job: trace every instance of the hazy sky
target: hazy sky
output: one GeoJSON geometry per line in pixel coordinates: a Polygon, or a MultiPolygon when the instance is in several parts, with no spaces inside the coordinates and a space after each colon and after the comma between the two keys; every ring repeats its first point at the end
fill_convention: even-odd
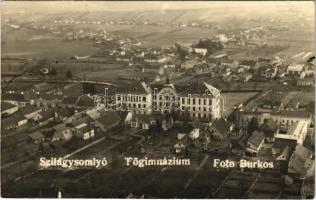
{"type": "Polygon", "coordinates": [[[265,8],[263,9],[282,7],[286,6],[290,6],[303,8],[310,11],[314,9],[314,1],[302,1],[292,2],[294,1],[270,2],[272,1],[266,2],[261,1],[253,2],[240,1],[222,2],[218,1],[210,2],[201,1],[197,2],[190,1],[184,2],[157,1],[153,2],[147,1],[137,1],[133,2],[129,1],[122,1],[118,2],[114,1],[107,2],[95,1],[97,2],[75,1],[32,1],[10,1],[2,2],[2,8],[4,12],[30,12],[34,11],[39,12],[54,12],[77,11],[91,11],[114,10],[156,10],[179,9],[188,9],[211,8],[228,6],[231,7],[248,7],[265,8]]]}

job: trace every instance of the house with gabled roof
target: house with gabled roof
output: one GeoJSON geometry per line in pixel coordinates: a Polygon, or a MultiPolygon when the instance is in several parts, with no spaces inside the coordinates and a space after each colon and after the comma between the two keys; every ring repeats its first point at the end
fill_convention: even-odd
{"type": "Polygon", "coordinates": [[[42,111],[42,108],[33,106],[30,106],[23,108],[21,111],[24,116],[28,119],[32,119],[34,116],[42,111]]]}
{"type": "Polygon", "coordinates": [[[12,115],[14,113],[18,111],[18,106],[15,105],[7,102],[1,102],[1,115],[12,115]]]}
{"type": "Polygon", "coordinates": [[[27,136],[31,139],[31,141],[35,143],[39,143],[43,141],[45,137],[40,131],[36,131],[32,133],[27,136]]]}
{"type": "Polygon", "coordinates": [[[254,131],[250,137],[247,142],[247,147],[245,153],[249,155],[254,156],[258,155],[258,154],[262,148],[264,143],[264,139],[265,137],[263,132],[254,131]]]}
{"type": "Polygon", "coordinates": [[[74,107],[76,104],[78,97],[70,96],[66,97],[64,97],[61,103],[62,106],[69,107],[74,107]]]}
{"type": "Polygon", "coordinates": [[[1,130],[8,130],[20,127],[26,124],[27,124],[27,118],[25,118],[22,114],[18,113],[18,114],[11,116],[10,117],[1,119],[1,130]]]}
{"type": "Polygon", "coordinates": [[[49,108],[51,109],[44,110],[36,114],[32,119],[38,123],[42,125],[46,124],[55,120],[55,109],[53,108],[49,108]]]}
{"type": "Polygon", "coordinates": [[[252,68],[254,68],[257,62],[258,61],[252,60],[241,60],[240,62],[239,60],[239,65],[243,67],[245,67],[249,69],[252,68]]]}
{"type": "Polygon", "coordinates": [[[102,111],[99,117],[95,119],[95,126],[98,131],[105,132],[112,129],[116,127],[121,123],[121,119],[119,115],[114,111],[102,111]]]}
{"type": "Polygon", "coordinates": [[[64,121],[75,113],[74,109],[72,108],[65,107],[67,108],[62,107],[60,108],[55,109],[55,119],[59,121],[64,121]]]}
{"type": "Polygon", "coordinates": [[[10,103],[19,107],[24,107],[35,104],[34,103],[34,99],[30,99],[30,100],[26,98],[24,94],[20,93],[3,93],[5,94],[1,94],[1,102],[5,102],[10,103]]]}
{"type": "Polygon", "coordinates": [[[288,161],[293,152],[294,151],[297,144],[295,140],[289,140],[280,138],[276,138],[274,142],[273,141],[272,152],[273,157],[277,160],[281,160],[288,161]]]}
{"type": "Polygon", "coordinates": [[[288,173],[292,174],[296,174],[303,178],[313,176],[315,175],[314,168],[315,168],[315,164],[313,152],[302,145],[301,144],[297,144],[296,148],[289,161],[288,169],[288,173]]]}
{"type": "Polygon", "coordinates": [[[233,124],[226,120],[227,119],[221,118],[219,118],[214,120],[209,129],[211,137],[212,138],[216,140],[222,140],[226,138],[233,130],[233,124]]]}
{"type": "Polygon", "coordinates": [[[73,131],[75,136],[84,140],[90,139],[91,138],[95,136],[95,134],[94,130],[90,125],[85,123],[82,123],[80,124],[76,126],[75,126],[73,131]]]}
{"type": "Polygon", "coordinates": [[[139,115],[133,115],[133,117],[131,121],[131,127],[134,128],[140,128],[145,130],[149,130],[151,127],[152,126],[156,124],[156,120],[153,116],[139,115]]]}
{"type": "Polygon", "coordinates": [[[87,108],[92,108],[96,106],[95,103],[95,102],[92,96],[88,95],[82,95],[80,96],[79,96],[75,105],[76,107],[87,108]]]}
{"type": "Polygon", "coordinates": [[[63,100],[63,95],[49,94],[43,93],[41,93],[35,96],[37,97],[34,99],[35,105],[39,107],[43,107],[47,108],[50,107],[54,107],[61,104],[63,100]]]}

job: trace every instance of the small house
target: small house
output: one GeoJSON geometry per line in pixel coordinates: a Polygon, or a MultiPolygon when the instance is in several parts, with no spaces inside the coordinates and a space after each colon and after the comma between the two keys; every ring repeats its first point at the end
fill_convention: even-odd
{"type": "Polygon", "coordinates": [[[30,119],[31,119],[36,115],[42,111],[42,108],[37,107],[33,106],[27,106],[29,107],[25,107],[23,110],[22,108],[22,112],[25,118],[30,119]]]}
{"type": "Polygon", "coordinates": [[[20,114],[16,114],[18,115],[11,116],[7,118],[2,119],[1,122],[1,129],[3,130],[7,130],[17,128],[22,126],[26,124],[27,124],[27,118],[26,118],[22,115],[20,114]]]}
{"type": "Polygon", "coordinates": [[[258,154],[262,148],[264,143],[265,136],[264,136],[263,132],[254,131],[252,135],[250,137],[247,142],[246,155],[254,156],[258,155],[258,154]]]}
{"type": "Polygon", "coordinates": [[[210,133],[212,138],[216,140],[222,140],[226,138],[233,130],[233,124],[232,124],[225,119],[223,118],[217,118],[219,119],[215,119],[213,123],[211,125],[209,129],[210,133]]]}
{"type": "Polygon", "coordinates": [[[195,140],[199,138],[200,134],[200,132],[199,128],[196,128],[192,130],[189,134],[190,135],[188,135],[191,140],[195,140]]]}
{"type": "Polygon", "coordinates": [[[278,138],[277,137],[273,143],[272,150],[272,154],[276,161],[277,160],[282,160],[286,161],[289,160],[290,157],[295,149],[297,142],[293,140],[289,140],[278,138]]]}
{"type": "Polygon", "coordinates": [[[181,142],[177,142],[174,146],[175,152],[177,154],[183,153],[185,151],[186,147],[186,145],[181,142]]]}
{"type": "Polygon", "coordinates": [[[113,111],[102,111],[100,117],[96,119],[95,120],[95,126],[98,131],[105,132],[112,129],[116,127],[120,124],[121,120],[120,116],[115,112],[113,111]]]}
{"type": "Polygon", "coordinates": [[[45,137],[40,131],[36,131],[28,135],[28,136],[31,140],[33,143],[39,143],[43,141],[45,137]]]}
{"type": "Polygon", "coordinates": [[[288,173],[295,174],[296,174],[303,178],[307,177],[314,176],[314,165],[313,152],[305,147],[299,144],[298,143],[295,149],[295,150],[290,159],[288,167],[288,173]]]}
{"type": "Polygon", "coordinates": [[[18,111],[18,106],[15,105],[10,103],[5,102],[1,102],[1,115],[7,115],[5,116],[12,115],[14,113],[18,111]]]}
{"type": "Polygon", "coordinates": [[[154,118],[147,115],[134,115],[131,121],[131,127],[134,128],[141,128],[145,130],[149,130],[151,126],[156,125],[156,120],[154,118]]]}
{"type": "Polygon", "coordinates": [[[95,136],[94,129],[89,126],[88,124],[84,123],[77,125],[74,129],[74,134],[75,136],[80,138],[84,140],[90,139],[91,138],[95,136]]]}

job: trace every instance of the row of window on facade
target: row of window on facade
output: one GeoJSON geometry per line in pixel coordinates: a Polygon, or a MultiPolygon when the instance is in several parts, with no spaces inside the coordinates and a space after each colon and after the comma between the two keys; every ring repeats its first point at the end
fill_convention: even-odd
{"type": "MultiPolygon", "coordinates": [[[[208,99],[208,104],[207,103],[207,98],[202,99],[200,98],[181,98],[182,104],[191,104],[191,101],[193,105],[208,105],[212,105],[212,99],[208,99]]],[[[144,96],[134,96],[126,95],[128,96],[123,95],[125,96],[117,96],[117,100],[119,101],[124,100],[122,101],[140,102],[146,102],[146,97],[144,96]]],[[[176,97],[174,96],[165,96],[159,95],[159,100],[176,100],[176,97]]],[[[154,98],[155,100],[155,97],[154,98]]]]}
{"type": "Polygon", "coordinates": [[[191,117],[202,119],[203,117],[205,119],[210,118],[211,119],[212,118],[212,114],[208,113],[188,113],[187,115],[191,117]]]}
{"type": "Polygon", "coordinates": [[[208,110],[206,107],[201,108],[203,107],[196,107],[198,108],[194,107],[188,107],[182,106],[181,109],[183,111],[187,110],[188,111],[202,111],[207,112],[208,111],[212,111],[212,109],[210,106],[208,110]]]}
{"type": "MultiPolygon", "coordinates": [[[[209,107],[205,106],[199,107],[194,106],[190,105],[192,106],[181,106],[181,111],[202,111],[206,112],[208,111],[212,111],[212,107],[208,106],[209,107]]],[[[177,104],[171,104],[168,102],[163,102],[165,103],[160,102],[158,105],[155,101],[153,108],[154,106],[154,109],[167,109],[165,108],[169,109],[171,105],[175,105],[177,108],[177,104]]]]}
{"type": "MultiPolygon", "coordinates": [[[[292,124],[299,121],[300,120],[287,120],[284,119],[280,120],[280,123],[283,124],[288,124],[286,125],[292,124]]],[[[250,122],[252,118],[253,117],[246,117],[244,121],[244,118],[241,118],[242,123],[246,122],[250,122]]],[[[257,118],[259,123],[264,123],[264,120],[268,118],[257,118]]],[[[279,120],[277,119],[272,119],[277,123],[279,123],[279,120]]]]}
{"type": "Polygon", "coordinates": [[[146,97],[144,96],[138,96],[124,95],[125,96],[120,97],[122,96],[117,96],[117,100],[119,101],[123,100],[124,101],[139,102],[146,102],[146,97]]]}
{"type": "MultiPolygon", "coordinates": [[[[207,100],[205,97],[204,99],[198,98],[192,98],[192,105],[207,105],[207,100]]],[[[191,98],[182,98],[182,104],[191,104],[191,98]]],[[[212,105],[212,99],[208,99],[208,105],[212,105]]]]}
{"type": "Polygon", "coordinates": [[[146,104],[139,104],[133,103],[135,104],[129,103],[127,104],[125,103],[124,103],[120,105],[119,103],[118,107],[124,106],[122,107],[126,106],[128,108],[146,108],[146,104]]]}
{"type": "MultiPolygon", "coordinates": [[[[160,101],[161,100],[172,100],[177,101],[175,100],[180,100],[180,97],[177,98],[176,96],[166,95],[158,95],[160,101]]],[[[157,95],[153,95],[153,98],[156,99],[157,99],[157,95]]]]}

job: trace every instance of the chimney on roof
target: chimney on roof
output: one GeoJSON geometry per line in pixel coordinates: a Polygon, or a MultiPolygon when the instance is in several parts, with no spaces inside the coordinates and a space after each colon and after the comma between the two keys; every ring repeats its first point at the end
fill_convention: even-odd
{"type": "Polygon", "coordinates": [[[170,84],[170,80],[168,75],[166,78],[166,83],[167,85],[170,84]]]}
{"type": "Polygon", "coordinates": [[[104,94],[106,98],[108,95],[108,88],[105,88],[105,93],[104,94]]]}

